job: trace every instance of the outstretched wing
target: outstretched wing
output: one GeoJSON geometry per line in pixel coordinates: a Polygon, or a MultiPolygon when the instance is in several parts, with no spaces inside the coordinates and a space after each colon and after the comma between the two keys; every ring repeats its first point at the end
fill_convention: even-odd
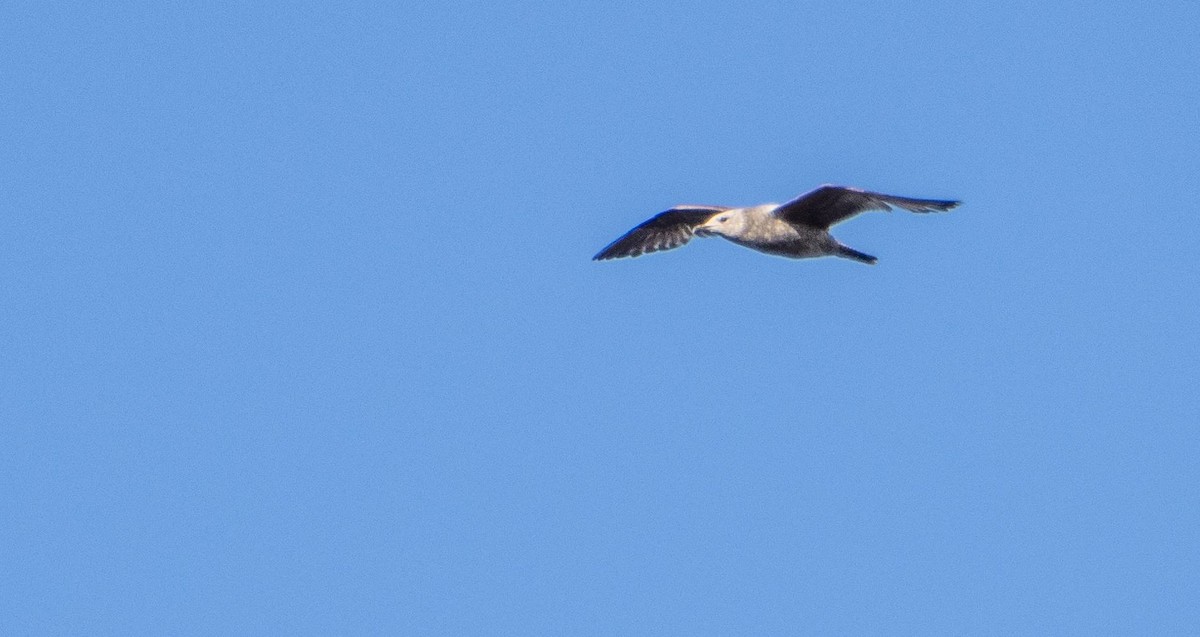
{"type": "Polygon", "coordinates": [[[592,258],[596,261],[626,257],[635,257],[647,253],[676,248],[686,244],[694,235],[694,229],[706,221],[715,214],[729,209],[729,207],[684,205],[672,208],[655,216],[634,228],[607,246],[592,258]]]}
{"type": "Polygon", "coordinates": [[[894,206],[913,212],[920,213],[947,211],[958,205],[959,201],[908,198],[866,191],[854,188],[831,185],[823,185],[780,206],[772,214],[791,223],[826,229],[833,225],[863,212],[875,210],[888,210],[894,206]]]}

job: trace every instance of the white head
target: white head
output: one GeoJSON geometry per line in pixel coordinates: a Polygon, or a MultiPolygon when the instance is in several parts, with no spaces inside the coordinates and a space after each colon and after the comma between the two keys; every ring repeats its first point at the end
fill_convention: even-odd
{"type": "Polygon", "coordinates": [[[699,236],[706,236],[714,234],[730,237],[736,237],[744,232],[747,222],[744,209],[730,209],[713,215],[706,222],[695,228],[695,233],[699,236]]]}

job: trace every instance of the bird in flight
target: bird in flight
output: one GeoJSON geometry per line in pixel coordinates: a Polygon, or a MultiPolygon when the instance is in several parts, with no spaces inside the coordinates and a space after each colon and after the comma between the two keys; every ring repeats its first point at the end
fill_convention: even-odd
{"type": "Polygon", "coordinates": [[[680,205],[659,214],[634,228],[601,250],[593,259],[600,260],[639,256],[647,253],[677,248],[689,242],[693,236],[720,236],[735,243],[764,253],[798,259],[825,256],[837,256],[873,265],[877,258],[841,244],[828,232],[831,226],[866,211],[890,209],[896,207],[916,213],[943,212],[956,207],[960,201],[907,198],[834,185],[823,185],[784,204],[766,204],[743,208],[697,205],[680,205]]]}

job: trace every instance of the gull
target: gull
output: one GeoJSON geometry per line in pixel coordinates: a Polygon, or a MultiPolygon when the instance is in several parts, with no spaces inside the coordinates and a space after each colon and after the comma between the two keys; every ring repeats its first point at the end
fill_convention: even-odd
{"type": "Polygon", "coordinates": [[[783,204],[772,203],[742,208],[700,205],[679,205],[661,213],[634,228],[601,250],[593,259],[600,260],[639,256],[648,253],[676,248],[688,243],[693,236],[719,236],[735,243],[764,253],[797,259],[826,256],[837,256],[873,265],[877,258],[841,244],[828,231],[831,226],[866,211],[879,210],[887,211],[894,207],[917,213],[948,211],[958,205],[960,201],[909,198],[867,191],[855,188],[826,184],[783,204]]]}

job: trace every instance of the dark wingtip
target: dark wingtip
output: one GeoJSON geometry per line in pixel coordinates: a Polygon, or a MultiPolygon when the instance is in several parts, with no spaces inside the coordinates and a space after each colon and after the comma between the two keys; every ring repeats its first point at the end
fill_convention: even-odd
{"type": "Polygon", "coordinates": [[[614,258],[614,247],[620,240],[611,243],[603,248],[592,257],[591,260],[596,261],[608,260],[609,259],[614,258]]]}
{"type": "Polygon", "coordinates": [[[899,207],[904,208],[912,212],[924,213],[935,212],[945,212],[953,209],[963,203],[958,200],[941,200],[913,199],[906,202],[909,206],[899,202],[894,203],[899,207]]]}
{"type": "Polygon", "coordinates": [[[619,250],[612,247],[608,247],[594,255],[591,260],[596,261],[602,261],[613,260],[638,256],[644,253],[640,251],[619,250]]]}
{"type": "Polygon", "coordinates": [[[875,256],[864,253],[844,245],[839,245],[835,255],[869,265],[875,265],[878,260],[875,256]]]}
{"type": "Polygon", "coordinates": [[[617,251],[613,245],[611,245],[606,247],[592,257],[592,261],[599,261],[610,260],[620,258],[629,255],[617,251]]]}

